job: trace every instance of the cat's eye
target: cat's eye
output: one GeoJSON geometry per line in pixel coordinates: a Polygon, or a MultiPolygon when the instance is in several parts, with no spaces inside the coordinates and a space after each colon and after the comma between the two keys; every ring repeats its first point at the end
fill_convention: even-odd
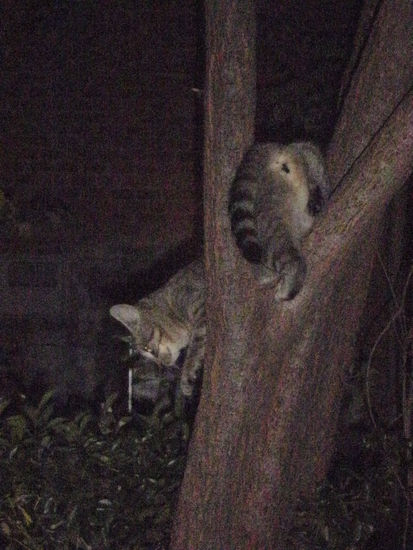
{"type": "Polygon", "coordinates": [[[287,173],[290,173],[290,170],[287,164],[285,163],[283,163],[281,168],[282,168],[283,171],[287,173]]]}

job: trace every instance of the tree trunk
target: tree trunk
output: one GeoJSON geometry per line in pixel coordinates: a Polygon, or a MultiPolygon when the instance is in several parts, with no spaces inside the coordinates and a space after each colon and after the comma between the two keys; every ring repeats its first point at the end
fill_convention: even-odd
{"type": "Polygon", "coordinates": [[[245,149],[252,139],[254,95],[254,18],[253,1],[210,0],[206,2],[207,75],[205,133],[205,246],[208,283],[208,347],[202,394],[182,488],[171,548],[177,550],[260,549],[285,549],[285,538],[299,494],[306,493],[324,476],[332,450],[343,380],[353,358],[354,344],[365,299],[374,252],[379,233],[378,227],[386,204],[406,180],[413,168],[413,91],[406,92],[412,81],[412,58],[410,46],[409,7],[407,0],[384,0],[374,28],[344,104],[344,108],[328,157],[333,183],[341,182],[324,216],[304,245],[309,272],[303,290],[291,303],[275,304],[272,290],[257,289],[248,264],[241,259],[230,235],[227,207],[228,188],[245,149]],[[404,57],[392,58],[401,51],[404,57]]]}

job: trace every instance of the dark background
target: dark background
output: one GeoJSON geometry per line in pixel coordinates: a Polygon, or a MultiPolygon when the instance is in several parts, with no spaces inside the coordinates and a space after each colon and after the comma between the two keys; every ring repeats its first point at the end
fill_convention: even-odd
{"type": "MultiPolygon", "coordinates": [[[[56,385],[63,405],[73,396],[95,400],[124,378],[119,366],[119,346],[110,338],[117,328],[108,320],[108,307],[117,302],[134,301],[166,279],[174,269],[202,251],[202,95],[204,56],[202,3],[192,0],[14,2],[9,0],[2,3],[1,65],[2,69],[0,112],[3,139],[0,188],[5,196],[0,214],[0,345],[3,393],[20,384],[30,393],[40,393],[46,386],[56,385]]],[[[266,140],[313,139],[326,146],[331,135],[338,110],[341,75],[350,56],[361,0],[339,2],[318,0],[281,2],[257,2],[257,139],[266,140]]]]}

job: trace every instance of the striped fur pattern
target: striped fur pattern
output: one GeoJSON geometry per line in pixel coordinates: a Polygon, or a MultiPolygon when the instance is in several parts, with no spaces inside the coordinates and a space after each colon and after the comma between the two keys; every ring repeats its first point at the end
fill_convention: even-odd
{"type": "Polygon", "coordinates": [[[298,142],[287,145],[272,143],[256,144],[247,152],[232,184],[229,199],[229,210],[232,231],[243,256],[254,265],[255,276],[261,286],[276,286],[275,299],[279,301],[293,299],[300,290],[304,282],[306,273],[306,264],[301,252],[301,239],[310,232],[316,215],[321,212],[329,196],[330,187],[322,156],[318,148],[310,142],[298,142]]]}
{"type": "Polygon", "coordinates": [[[205,283],[203,261],[197,260],[182,269],[169,279],[165,285],[141,300],[136,305],[122,304],[114,305],[110,310],[110,314],[127,328],[130,333],[134,351],[160,365],[168,367],[176,367],[178,359],[182,350],[187,350],[181,372],[180,386],[184,396],[191,397],[195,383],[202,369],[204,359],[206,330],[204,304],[205,300],[205,283]]]}

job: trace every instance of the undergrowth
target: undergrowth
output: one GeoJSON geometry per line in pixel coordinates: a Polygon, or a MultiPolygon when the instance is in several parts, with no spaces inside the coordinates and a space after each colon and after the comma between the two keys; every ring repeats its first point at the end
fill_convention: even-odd
{"type": "MultiPolygon", "coordinates": [[[[0,548],[6,550],[166,550],[185,464],[189,427],[176,412],[166,412],[156,407],[151,415],[117,417],[112,411],[115,395],[108,398],[98,415],[86,410],[71,418],[55,415],[52,391],[45,393],[36,407],[22,399],[0,399],[0,548]]],[[[392,417],[385,423],[376,416],[372,360],[377,341],[364,368],[360,369],[353,388],[363,396],[360,401],[364,407],[363,422],[353,431],[358,440],[356,456],[346,460],[336,456],[328,476],[310,500],[300,502],[295,513],[295,521],[288,540],[288,550],[411,550],[413,546],[411,515],[413,485],[412,434],[413,384],[413,332],[411,321],[403,312],[412,269],[396,312],[380,334],[379,340],[391,326],[396,326],[400,351],[397,394],[399,399],[392,417]]]]}
{"type": "Polygon", "coordinates": [[[406,473],[410,465],[406,461],[406,442],[401,441],[396,434],[372,432],[363,437],[361,453],[356,464],[336,463],[327,478],[317,490],[312,500],[301,502],[296,513],[294,527],[290,533],[290,550],[411,550],[411,529],[409,525],[410,501],[406,487],[406,473]]]}
{"type": "Polygon", "coordinates": [[[53,393],[48,391],[36,406],[19,401],[2,400],[0,406],[0,546],[4,550],[20,549],[41,550],[99,550],[153,550],[167,547],[173,512],[184,468],[187,431],[183,422],[170,414],[141,417],[132,422],[130,417],[115,418],[112,407],[115,396],[111,396],[104,404],[99,417],[86,410],[71,419],[54,415],[53,393]]]}

